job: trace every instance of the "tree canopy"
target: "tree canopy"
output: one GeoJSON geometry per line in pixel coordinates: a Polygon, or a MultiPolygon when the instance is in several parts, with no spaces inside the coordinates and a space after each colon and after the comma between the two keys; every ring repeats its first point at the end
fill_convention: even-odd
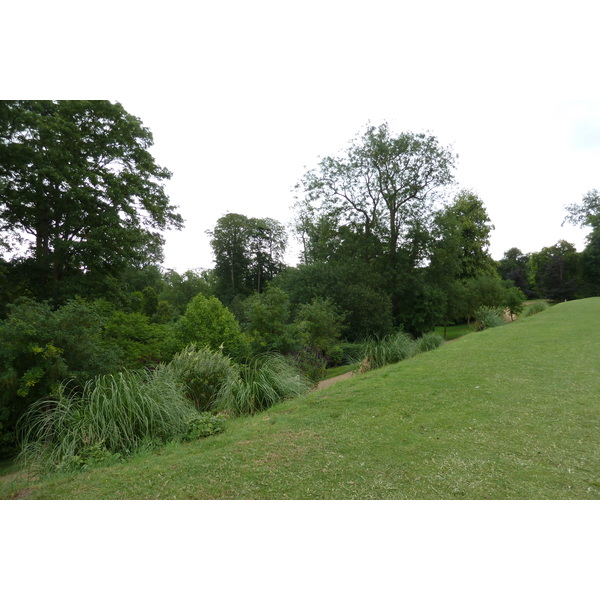
{"type": "Polygon", "coordinates": [[[230,304],[236,297],[245,297],[254,292],[261,293],[268,282],[284,268],[283,260],[287,243],[285,227],[272,218],[251,218],[235,213],[228,213],[219,219],[214,229],[208,233],[211,237],[211,244],[215,258],[215,269],[217,293],[223,302],[230,304]]]}
{"type": "Polygon", "coordinates": [[[39,298],[54,298],[80,292],[87,285],[98,286],[119,275],[128,264],[150,264],[161,261],[163,239],[160,232],[170,227],[181,228],[183,220],[170,203],[163,186],[172,173],[156,164],[149,150],[153,142],[151,132],[135,117],[126,112],[120,104],[107,101],[1,101],[0,107],[0,245],[12,253],[13,262],[17,262],[35,296],[39,298]]]}

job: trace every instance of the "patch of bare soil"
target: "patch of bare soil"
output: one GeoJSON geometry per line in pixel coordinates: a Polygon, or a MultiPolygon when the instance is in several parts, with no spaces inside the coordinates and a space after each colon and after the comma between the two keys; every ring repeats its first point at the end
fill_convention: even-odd
{"type": "Polygon", "coordinates": [[[351,378],[354,374],[353,372],[350,372],[325,380],[319,382],[316,389],[320,390],[326,388],[342,380],[351,378]]]}

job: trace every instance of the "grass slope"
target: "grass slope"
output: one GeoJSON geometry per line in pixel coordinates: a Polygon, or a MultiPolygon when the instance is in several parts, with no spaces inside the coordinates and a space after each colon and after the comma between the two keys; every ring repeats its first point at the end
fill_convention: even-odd
{"type": "Polygon", "coordinates": [[[462,338],[405,362],[347,380],[331,387],[279,405],[254,417],[231,421],[225,434],[184,445],[172,445],[122,464],[73,475],[58,475],[39,481],[25,479],[25,474],[12,472],[3,478],[0,497],[106,499],[599,499],[600,491],[599,417],[600,377],[597,367],[600,354],[600,298],[561,304],[530,318],[462,338]]]}

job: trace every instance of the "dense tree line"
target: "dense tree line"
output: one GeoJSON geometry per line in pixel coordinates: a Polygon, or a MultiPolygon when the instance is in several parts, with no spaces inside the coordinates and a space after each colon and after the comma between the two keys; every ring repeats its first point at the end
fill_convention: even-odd
{"type": "Polygon", "coordinates": [[[0,101],[0,453],[14,450],[17,421],[33,401],[53,394],[62,381],[76,389],[95,376],[130,369],[147,369],[172,360],[192,344],[244,364],[263,352],[281,353],[316,380],[326,365],[343,363],[353,343],[402,331],[417,336],[443,326],[472,319],[482,306],[507,308],[514,314],[525,297],[542,297],[558,301],[600,292],[600,200],[596,190],[568,209],[568,221],[592,228],[583,254],[565,241],[527,256],[514,247],[495,263],[487,251],[492,226],[482,199],[473,191],[454,187],[454,154],[431,134],[393,133],[387,124],[367,127],[340,156],[324,158],[298,182],[294,233],[302,243],[300,262],[294,267],[283,264],[289,233],[277,220],[227,213],[209,230],[215,268],[181,273],[161,268],[164,229],[182,227],[183,222],[162,187],[171,174],[153,161],[151,132],[117,103],[98,101],[0,101]]]}

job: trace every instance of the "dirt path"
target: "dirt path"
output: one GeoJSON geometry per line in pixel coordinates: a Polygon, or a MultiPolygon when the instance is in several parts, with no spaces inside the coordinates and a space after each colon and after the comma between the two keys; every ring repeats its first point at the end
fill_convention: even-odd
{"type": "Polygon", "coordinates": [[[353,372],[349,372],[344,374],[321,381],[318,383],[317,388],[318,390],[326,388],[338,382],[339,381],[351,378],[354,374],[353,372]]]}

